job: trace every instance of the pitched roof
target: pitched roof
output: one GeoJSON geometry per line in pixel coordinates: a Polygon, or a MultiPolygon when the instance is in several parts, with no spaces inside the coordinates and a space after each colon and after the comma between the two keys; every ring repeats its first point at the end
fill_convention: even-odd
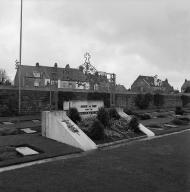
{"type": "Polygon", "coordinates": [[[143,81],[149,85],[150,86],[155,86],[154,81],[154,77],[152,76],[143,76],[139,75],[136,81],[142,80],[143,81]]]}
{"type": "Polygon", "coordinates": [[[127,91],[127,90],[124,85],[117,84],[116,86],[116,90],[114,90],[118,93],[126,93],[127,91]]]}
{"type": "Polygon", "coordinates": [[[187,89],[185,88],[190,87],[190,80],[185,80],[185,81],[182,86],[181,89],[187,89]]]}
{"type": "Polygon", "coordinates": [[[36,76],[34,76],[35,71],[36,73],[40,73],[40,76],[46,79],[53,79],[53,78],[62,80],[81,81],[86,81],[86,77],[84,73],[78,69],[72,68],[61,68],[57,67],[41,66],[33,66],[21,65],[20,70],[21,68],[21,78],[26,77],[24,76],[31,77],[31,78],[36,76]]]}
{"type": "Polygon", "coordinates": [[[156,85],[155,82],[155,77],[151,76],[143,76],[139,75],[137,79],[135,80],[138,81],[140,80],[143,81],[148,85],[152,87],[158,86],[156,87],[160,86],[161,87],[173,87],[169,84],[167,79],[164,81],[161,80],[157,78],[156,82],[159,83],[160,81],[160,85],[156,85]]]}

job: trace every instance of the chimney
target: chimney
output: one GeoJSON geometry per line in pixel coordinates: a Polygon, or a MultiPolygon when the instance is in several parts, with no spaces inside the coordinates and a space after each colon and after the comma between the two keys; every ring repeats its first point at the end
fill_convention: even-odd
{"type": "Polygon", "coordinates": [[[37,67],[39,67],[39,63],[37,61],[36,66],[37,67]]]}
{"type": "Polygon", "coordinates": [[[54,63],[54,67],[57,68],[58,67],[57,63],[54,63]]]}
{"type": "Polygon", "coordinates": [[[185,82],[187,82],[187,79],[185,79],[185,82]]]}

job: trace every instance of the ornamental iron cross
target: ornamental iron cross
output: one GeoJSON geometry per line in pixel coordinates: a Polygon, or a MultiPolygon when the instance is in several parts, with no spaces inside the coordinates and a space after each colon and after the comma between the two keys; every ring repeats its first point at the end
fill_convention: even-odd
{"type": "Polygon", "coordinates": [[[90,63],[90,60],[91,56],[87,51],[87,54],[86,52],[84,56],[85,58],[85,63],[90,63]]]}

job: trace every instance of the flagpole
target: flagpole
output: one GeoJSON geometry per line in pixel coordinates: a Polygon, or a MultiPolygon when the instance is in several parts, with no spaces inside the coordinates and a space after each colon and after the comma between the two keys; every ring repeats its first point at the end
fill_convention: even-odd
{"type": "Polygon", "coordinates": [[[19,67],[18,65],[19,69],[18,67],[19,71],[18,70],[19,74],[19,115],[21,112],[21,76],[20,78],[21,74],[21,70],[20,72],[21,69],[20,69],[22,62],[22,18],[23,14],[22,16],[23,8],[23,0],[20,1],[20,7],[21,5],[20,10],[20,38],[19,53],[19,67]]]}

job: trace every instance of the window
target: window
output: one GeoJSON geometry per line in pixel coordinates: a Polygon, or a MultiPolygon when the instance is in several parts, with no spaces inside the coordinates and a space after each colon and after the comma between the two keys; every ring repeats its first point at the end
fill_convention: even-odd
{"type": "Polygon", "coordinates": [[[81,108],[87,108],[87,105],[81,105],[81,108]]]}
{"type": "Polygon", "coordinates": [[[34,70],[33,75],[35,78],[40,78],[40,73],[35,71],[34,70]]]}
{"type": "Polygon", "coordinates": [[[50,79],[45,79],[45,86],[48,86],[50,83],[50,79]]]}
{"type": "Polygon", "coordinates": [[[39,80],[35,80],[34,83],[34,87],[39,87],[39,80]]]}

